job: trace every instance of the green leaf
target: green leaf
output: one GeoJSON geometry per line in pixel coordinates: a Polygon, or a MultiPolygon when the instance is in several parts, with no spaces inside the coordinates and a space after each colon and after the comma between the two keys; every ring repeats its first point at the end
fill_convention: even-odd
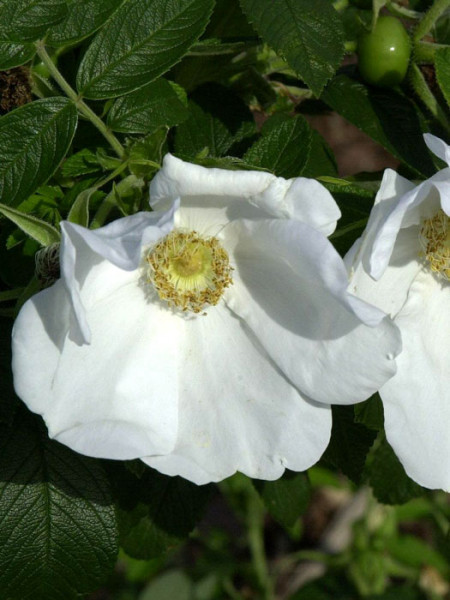
{"type": "Polygon", "coordinates": [[[243,13],[238,0],[216,0],[214,10],[205,33],[205,37],[228,39],[237,39],[242,38],[246,39],[253,38],[257,38],[256,33],[249,23],[243,13]]]}
{"type": "Polygon", "coordinates": [[[338,468],[354,482],[359,483],[363,472],[367,455],[376,437],[376,432],[371,430],[359,423],[354,423],[353,406],[338,406],[336,405],[332,407],[333,417],[333,422],[331,438],[329,445],[323,457],[328,462],[338,468]]]}
{"type": "Polygon", "coordinates": [[[0,589],[5,600],[73,600],[98,588],[112,569],[117,555],[117,537],[114,508],[111,502],[109,484],[99,462],[75,453],[48,438],[39,419],[22,409],[18,414],[13,428],[1,427],[0,442],[0,516],[0,589]]]}
{"type": "Polygon", "coordinates": [[[302,473],[295,473],[286,471],[282,478],[275,481],[266,481],[254,480],[253,482],[255,487],[259,493],[269,513],[284,527],[288,529],[294,526],[298,519],[307,508],[310,498],[311,491],[309,482],[307,476],[302,473]]]}
{"type": "Polygon", "coordinates": [[[439,571],[446,578],[450,573],[449,564],[443,555],[429,545],[429,543],[412,535],[403,535],[390,538],[387,542],[387,550],[395,559],[404,564],[417,568],[428,566],[432,567],[439,571]]]}
{"type": "Polygon", "coordinates": [[[60,241],[60,233],[53,226],[42,220],[13,208],[0,204],[0,213],[2,214],[15,224],[30,237],[38,242],[44,247],[60,241]]]}
{"type": "Polygon", "coordinates": [[[44,36],[49,27],[58,23],[63,19],[67,12],[67,5],[65,0],[0,0],[0,12],[1,16],[0,33],[0,38],[2,41],[23,42],[34,41],[44,36]]]}
{"type": "Polygon", "coordinates": [[[341,571],[335,573],[330,568],[325,576],[314,580],[312,582],[308,582],[292,595],[289,596],[289,600],[354,600],[358,597],[355,589],[341,571]]]}
{"type": "Polygon", "coordinates": [[[323,101],[325,102],[345,118],[384,147],[397,158],[402,161],[417,173],[429,177],[436,171],[427,148],[424,142],[418,114],[414,105],[407,97],[392,90],[377,88],[369,88],[345,75],[338,75],[328,85],[322,96],[323,101]]]}
{"type": "Polygon", "coordinates": [[[423,493],[423,488],[408,477],[403,467],[388,442],[383,438],[378,447],[374,450],[372,460],[368,468],[369,476],[369,482],[378,501],[385,504],[401,504],[406,502],[412,498],[419,496],[423,493]]]}
{"type": "Polygon", "coordinates": [[[139,596],[137,600],[193,600],[193,585],[189,578],[181,571],[177,570],[171,570],[155,578],[144,590],[139,596]]]}
{"type": "Polygon", "coordinates": [[[109,465],[110,478],[113,483],[118,503],[118,511],[120,538],[121,545],[127,554],[135,558],[146,559],[155,557],[176,545],[186,537],[194,527],[202,514],[206,504],[210,497],[212,486],[198,486],[178,477],[168,477],[148,468],[141,477],[136,477],[122,465],[115,463],[109,465]]]}
{"type": "Polygon", "coordinates": [[[428,600],[429,596],[424,593],[419,589],[410,587],[410,584],[406,584],[401,586],[397,585],[391,587],[387,589],[384,593],[370,596],[370,600],[428,600]]]}
{"type": "Polygon", "coordinates": [[[81,225],[88,228],[89,222],[89,205],[91,196],[98,190],[94,187],[82,191],[77,197],[74,202],[71,208],[67,217],[67,221],[81,225]]]}
{"type": "Polygon", "coordinates": [[[244,154],[244,161],[249,164],[268,169],[278,176],[288,178],[299,176],[302,172],[308,161],[312,138],[311,130],[307,122],[300,114],[292,119],[279,114],[265,121],[261,138],[244,154]]]}
{"type": "Polygon", "coordinates": [[[376,394],[366,401],[354,405],[355,417],[355,422],[363,424],[370,429],[379,430],[383,429],[384,419],[384,414],[382,402],[378,394],[376,394]]]}
{"type": "Polygon", "coordinates": [[[108,114],[107,122],[109,127],[115,131],[129,133],[152,133],[157,129],[164,126],[171,127],[178,124],[187,119],[189,113],[186,107],[180,100],[173,86],[166,80],[161,78],[127,95],[116,100],[108,114]]]}
{"type": "Polygon", "coordinates": [[[191,45],[196,42],[204,30],[213,7],[213,0],[174,0],[169,3],[165,0],[129,0],[108,20],[108,26],[100,30],[86,52],[77,75],[77,88],[85,97],[93,99],[102,99],[116,97],[130,92],[148,83],[162,74],[182,58],[191,45]]]}
{"type": "Polygon", "coordinates": [[[22,65],[30,60],[34,55],[36,51],[33,44],[22,44],[0,41],[0,70],[7,70],[22,65]]]}
{"type": "Polygon", "coordinates": [[[263,39],[278,53],[282,56],[311,89],[315,95],[319,96],[325,84],[334,74],[344,54],[344,42],[343,27],[338,15],[328,0],[263,0],[241,0],[241,6],[249,19],[263,39]]]}
{"type": "Polygon", "coordinates": [[[52,175],[65,155],[71,143],[77,124],[77,112],[75,106],[65,98],[54,97],[32,102],[9,113],[0,118],[0,197],[3,204],[16,205],[32,193],[52,175]]]}
{"type": "Polygon", "coordinates": [[[437,80],[447,103],[450,107],[450,47],[447,47],[436,50],[435,55],[435,64],[436,74],[437,80]]]}
{"type": "Polygon", "coordinates": [[[162,128],[153,133],[137,140],[131,147],[129,151],[129,166],[130,170],[136,177],[149,179],[154,172],[159,169],[162,162],[163,149],[167,136],[167,130],[162,128]]]}
{"type": "Polygon", "coordinates": [[[0,423],[4,423],[8,425],[12,424],[18,403],[13,389],[11,365],[11,336],[13,320],[11,319],[0,318],[0,423]]]}
{"type": "Polygon", "coordinates": [[[316,130],[311,129],[311,144],[308,159],[302,171],[302,176],[312,178],[316,178],[320,176],[337,176],[338,173],[336,161],[332,150],[321,136],[316,130]]]}
{"type": "Polygon", "coordinates": [[[49,34],[46,39],[46,43],[51,46],[59,46],[70,45],[87,37],[93,33],[106,22],[111,15],[123,2],[123,0],[66,0],[68,5],[68,11],[64,19],[50,30],[49,34]]]}
{"type": "Polygon", "coordinates": [[[187,159],[192,158],[206,149],[205,155],[215,157],[223,156],[236,144],[256,132],[254,120],[250,111],[240,98],[226,87],[215,83],[210,83],[200,86],[192,95],[188,106],[190,115],[176,130],[175,145],[176,152],[187,159]]]}
{"type": "Polygon", "coordinates": [[[102,201],[94,217],[91,222],[91,230],[102,226],[112,210],[118,208],[124,216],[131,215],[141,209],[141,204],[143,188],[145,183],[143,179],[132,174],[113,184],[113,189],[109,193],[102,201]]]}
{"type": "Polygon", "coordinates": [[[88,149],[82,149],[82,150],[65,159],[62,165],[61,170],[63,177],[71,178],[92,173],[95,173],[101,170],[100,164],[96,154],[88,149]]]}

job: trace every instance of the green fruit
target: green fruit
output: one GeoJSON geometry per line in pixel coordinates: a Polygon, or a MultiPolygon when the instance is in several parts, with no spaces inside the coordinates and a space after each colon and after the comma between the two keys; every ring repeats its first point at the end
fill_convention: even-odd
{"type": "Polygon", "coordinates": [[[408,67],[411,51],[411,42],[407,32],[400,21],[396,17],[386,16],[380,16],[377,21],[375,28],[370,32],[362,34],[358,41],[358,66],[362,77],[367,83],[384,87],[392,87],[398,85],[405,77],[408,67]]]}

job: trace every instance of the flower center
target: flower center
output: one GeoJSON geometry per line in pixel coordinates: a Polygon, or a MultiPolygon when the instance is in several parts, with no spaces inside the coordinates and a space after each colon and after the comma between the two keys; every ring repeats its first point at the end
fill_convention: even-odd
{"type": "Polygon", "coordinates": [[[431,270],[446,279],[450,281],[450,218],[440,209],[432,218],[426,219],[423,222],[420,234],[420,240],[426,259],[429,261],[431,270]]]}
{"type": "Polygon", "coordinates": [[[203,238],[195,231],[184,232],[175,230],[171,232],[150,249],[146,257],[149,279],[157,291],[160,298],[168,302],[169,306],[190,312],[199,313],[208,305],[217,305],[226,287],[232,284],[231,268],[228,255],[215,237],[203,238]]]}

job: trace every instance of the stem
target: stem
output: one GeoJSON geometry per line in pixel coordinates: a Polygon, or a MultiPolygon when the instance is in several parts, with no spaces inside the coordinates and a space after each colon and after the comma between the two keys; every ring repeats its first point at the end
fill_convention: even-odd
{"type": "Polygon", "coordinates": [[[431,113],[448,132],[450,132],[450,124],[444,111],[431,91],[417,64],[412,64],[408,72],[409,80],[415,92],[420,99],[431,113]]]}
{"type": "Polygon", "coordinates": [[[253,567],[258,580],[259,585],[264,595],[264,600],[273,600],[274,596],[265,553],[263,534],[264,520],[264,509],[256,492],[249,482],[249,486],[246,491],[247,497],[247,515],[248,539],[251,555],[253,567]]]}
{"type": "Polygon", "coordinates": [[[425,15],[419,23],[414,33],[413,38],[415,42],[421,39],[428,33],[429,33],[434,24],[441,15],[446,9],[450,7],[450,0],[435,0],[433,4],[425,15]]]}
{"type": "Polygon", "coordinates": [[[368,218],[365,218],[354,222],[346,226],[341,228],[329,236],[329,239],[332,240],[340,237],[347,234],[352,231],[358,229],[362,229],[367,224],[368,218]]]}
{"type": "Polygon", "coordinates": [[[15,300],[20,297],[24,290],[24,288],[17,288],[15,289],[8,290],[2,291],[0,293],[0,302],[5,302],[13,300],[15,300]]]}
{"type": "Polygon", "coordinates": [[[117,204],[114,193],[113,191],[106,196],[100,205],[94,217],[91,222],[90,229],[96,229],[102,226],[110,213],[114,208],[117,204]]]}
{"type": "Polygon", "coordinates": [[[393,15],[401,18],[405,18],[417,20],[420,19],[423,13],[412,10],[405,7],[396,3],[397,2],[388,1],[386,6],[393,15]]]}
{"type": "MultiPolygon", "coordinates": [[[[118,175],[122,173],[128,166],[128,162],[126,161],[122,163],[116,168],[116,169],[92,186],[96,190],[100,189],[102,187],[112,180],[118,175]]],[[[157,164],[158,168],[161,166],[157,164]]]]}
{"type": "Polygon", "coordinates": [[[83,100],[69,84],[60,72],[45,49],[45,44],[41,41],[37,41],[36,46],[37,54],[48,69],[50,73],[59,86],[74,103],[80,113],[88,119],[102,134],[107,140],[118,156],[122,159],[125,155],[125,149],[113,133],[109,130],[105,124],[83,100]]]}
{"type": "Polygon", "coordinates": [[[439,44],[428,42],[423,41],[419,41],[414,43],[414,62],[421,64],[433,64],[435,59],[435,53],[438,49],[445,48],[449,47],[445,44],[439,44]]]}

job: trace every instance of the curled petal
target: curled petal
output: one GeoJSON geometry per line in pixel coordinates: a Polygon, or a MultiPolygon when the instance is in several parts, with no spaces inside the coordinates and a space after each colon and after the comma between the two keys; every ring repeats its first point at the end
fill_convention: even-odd
{"type": "Polygon", "coordinates": [[[431,178],[397,198],[392,210],[384,217],[374,237],[369,260],[369,273],[375,279],[380,279],[389,263],[398,233],[400,229],[419,224],[423,216],[430,216],[436,212],[440,206],[450,208],[450,185],[448,178],[450,173],[448,169],[446,174],[443,170],[431,178]]]}
{"type": "Polygon", "coordinates": [[[429,149],[438,157],[445,162],[450,166],[450,146],[443,141],[439,138],[431,134],[427,133],[423,135],[425,142],[429,149]]]}
{"type": "Polygon", "coordinates": [[[71,321],[71,337],[78,343],[89,343],[91,338],[91,332],[80,296],[80,287],[84,279],[94,263],[106,259],[121,269],[132,270],[137,268],[141,259],[142,246],[158,239],[172,228],[175,211],[179,203],[174,203],[166,213],[151,213],[143,212],[115,221],[99,230],[91,230],[66,221],[61,224],[62,237],[61,250],[61,275],[67,290],[74,317],[71,321]]]}
{"type": "Polygon", "coordinates": [[[211,169],[184,162],[168,154],[164,160],[163,168],[154,178],[150,187],[150,204],[156,211],[165,208],[176,198],[180,198],[183,213],[183,222],[176,225],[190,226],[194,220],[203,231],[207,228],[207,224],[214,220],[219,227],[232,220],[244,218],[254,219],[271,217],[288,219],[301,220],[329,235],[334,230],[341,213],[330,193],[317,181],[301,178],[287,180],[268,173],[257,171],[238,171],[218,169],[211,169]],[[195,211],[195,217],[191,216],[190,211],[195,211]]]}

